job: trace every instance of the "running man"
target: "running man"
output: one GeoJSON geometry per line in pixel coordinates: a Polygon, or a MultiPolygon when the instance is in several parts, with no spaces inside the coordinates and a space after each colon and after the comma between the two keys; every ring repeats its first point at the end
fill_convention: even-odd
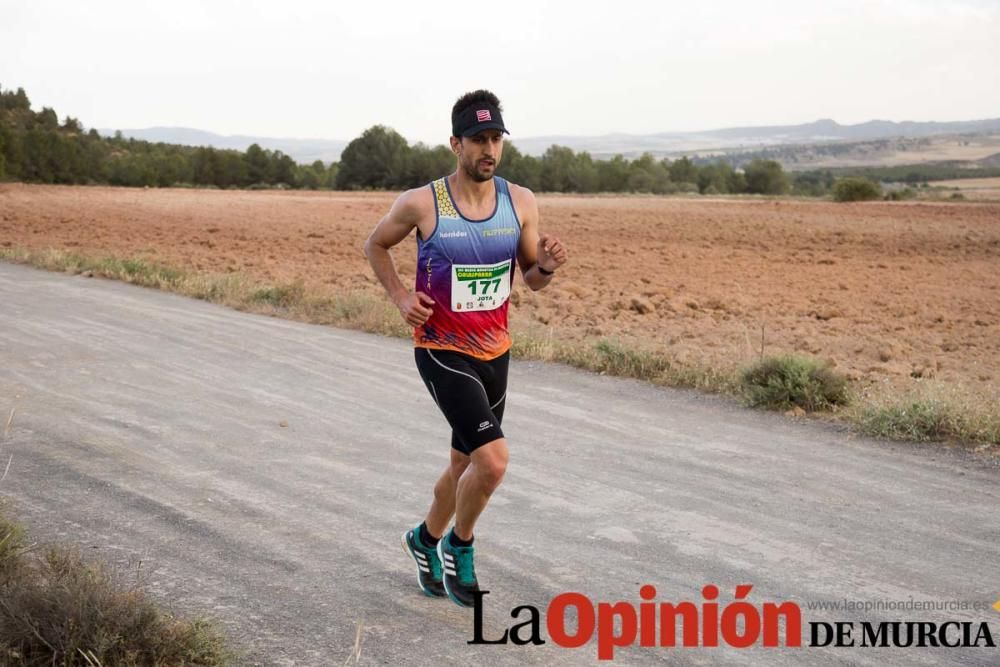
{"type": "Polygon", "coordinates": [[[502,155],[504,127],[499,99],[490,91],[480,90],[463,95],[453,106],[450,145],[458,160],[453,174],[402,194],[366,240],[365,252],[374,271],[407,323],[414,327],[416,366],[429,392],[452,428],[450,464],[435,484],[433,500],[424,522],[403,534],[403,547],[418,565],[418,585],[427,596],[449,597],[457,604],[470,608],[479,589],[474,568],[473,536],[475,524],[506,472],[509,448],[501,428],[505,404],[509,354],[508,307],[515,267],[519,265],[525,282],[533,291],[544,288],[567,259],[566,247],[555,236],[539,235],[537,205],[532,192],[494,175],[502,155]],[[401,281],[388,251],[417,229],[418,260],[415,291],[408,290],[401,281]],[[446,532],[454,515],[454,528],[446,532]]]}

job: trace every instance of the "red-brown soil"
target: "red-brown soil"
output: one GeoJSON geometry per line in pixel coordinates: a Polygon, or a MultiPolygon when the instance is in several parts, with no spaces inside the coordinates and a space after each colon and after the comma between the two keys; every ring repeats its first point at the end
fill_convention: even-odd
{"type": "MultiPolygon", "coordinates": [[[[536,294],[519,285],[512,314],[514,330],[530,325],[548,327],[558,339],[613,338],[698,363],[740,364],[757,357],[763,341],[764,353],[801,352],[829,360],[852,377],[906,383],[917,377],[935,377],[992,393],[1000,383],[1000,204],[885,202],[843,205],[820,201],[629,197],[539,196],[542,229],[563,238],[572,257],[549,288],[536,294]]],[[[366,236],[394,199],[388,193],[263,192],[3,185],[0,189],[0,248],[51,248],[143,258],[190,270],[209,272],[241,271],[253,277],[279,283],[300,279],[313,289],[380,291],[361,250],[366,236]]],[[[415,243],[411,236],[394,254],[407,283],[413,280],[415,243]]]]}

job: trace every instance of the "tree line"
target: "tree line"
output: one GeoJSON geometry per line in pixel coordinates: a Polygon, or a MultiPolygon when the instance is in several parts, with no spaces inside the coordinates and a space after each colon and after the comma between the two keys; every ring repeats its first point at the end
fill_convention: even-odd
{"type": "MultiPolygon", "coordinates": [[[[92,129],[86,132],[78,120],[68,116],[61,122],[51,107],[34,113],[24,89],[5,91],[0,87],[0,178],[36,183],[105,184],[124,186],[191,186],[225,188],[382,189],[396,190],[419,186],[454,170],[455,158],[448,147],[409,143],[398,132],[377,124],[346,145],[339,162],[302,165],[280,151],[264,149],[254,143],[246,151],[185,146],[125,138],[120,134],[104,138],[92,129]]],[[[776,160],[753,159],[738,168],[726,160],[657,159],[648,153],[631,160],[619,155],[607,160],[594,159],[589,153],[554,145],[539,157],[523,154],[512,144],[506,144],[498,174],[538,192],[608,193],[797,194],[818,196],[828,194],[834,179],[828,171],[789,175],[776,160]]]]}
{"type": "MultiPolygon", "coordinates": [[[[791,190],[793,181],[777,162],[768,160],[751,161],[740,171],[724,160],[700,166],[686,156],[676,160],[657,159],[648,153],[631,161],[619,155],[607,160],[594,159],[587,151],[577,152],[567,147],[553,145],[540,157],[522,154],[513,143],[504,146],[497,174],[538,192],[595,193],[600,192],[669,194],[683,192],[707,194],[785,194],[791,190]]],[[[420,143],[410,146],[400,134],[390,128],[376,124],[348,144],[341,156],[336,184],[339,189],[401,189],[419,186],[454,170],[455,158],[448,147],[443,146],[429,147],[420,143]]]]}
{"type": "Polygon", "coordinates": [[[29,99],[24,90],[5,91],[0,87],[0,178],[37,183],[76,184],[106,184],[124,186],[206,186],[222,188],[274,187],[329,188],[335,184],[336,166],[317,161],[309,165],[300,165],[280,151],[271,151],[254,144],[245,151],[186,146],[124,138],[119,131],[114,137],[103,137],[94,129],[85,132],[78,119],[67,116],[61,124],[54,109],[45,107],[39,112],[32,111],[29,99]]]}

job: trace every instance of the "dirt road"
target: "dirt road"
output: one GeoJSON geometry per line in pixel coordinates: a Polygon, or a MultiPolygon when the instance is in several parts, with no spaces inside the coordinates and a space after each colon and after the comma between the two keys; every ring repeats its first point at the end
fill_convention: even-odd
{"type": "MultiPolygon", "coordinates": [[[[543,646],[472,646],[472,615],[448,602],[421,597],[398,542],[400,532],[419,519],[447,455],[447,429],[416,374],[407,342],[241,313],[156,291],[0,263],[0,415],[17,409],[0,457],[14,459],[1,487],[38,538],[70,540],[118,564],[141,560],[148,586],[187,612],[216,615],[235,643],[250,651],[244,664],[323,665],[351,662],[360,626],[360,664],[452,664],[467,657],[483,664],[590,664],[597,658],[594,642],[578,649],[543,646]]],[[[996,601],[1000,592],[998,470],[957,450],[871,442],[827,427],[741,409],[721,399],[659,388],[538,363],[514,362],[505,425],[512,451],[510,473],[479,525],[477,572],[490,594],[485,612],[486,637],[499,637],[516,605],[543,607],[560,592],[580,591],[595,601],[638,600],[640,584],[653,584],[659,601],[701,600],[701,586],[716,583],[726,604],[738,584],[753,584],[750,603],[791,600],[801,605],[806,643],[809,622],[840,620],[988,621],[1000,641],[1000,614],[995,611],[862,612],[809,610],[816,601],[943,600],[996,601]]],[[[615,653],[622,665],[669,661],[684,664],[997,664],[1000,649],[669,649],[632,647],[615,653]]]]}

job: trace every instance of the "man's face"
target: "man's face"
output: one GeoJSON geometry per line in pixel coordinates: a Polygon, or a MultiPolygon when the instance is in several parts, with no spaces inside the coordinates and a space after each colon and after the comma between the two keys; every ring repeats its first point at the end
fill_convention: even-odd
{"type": "Polygon", "coordinates": [[[503,145],[503,135],[500,130],[489,129],[470,137],[452,138],[452,145],[458,156],[460,164],[468,176],[478,182],[483,182],[492,178],[500,161],[503,145]]]}

